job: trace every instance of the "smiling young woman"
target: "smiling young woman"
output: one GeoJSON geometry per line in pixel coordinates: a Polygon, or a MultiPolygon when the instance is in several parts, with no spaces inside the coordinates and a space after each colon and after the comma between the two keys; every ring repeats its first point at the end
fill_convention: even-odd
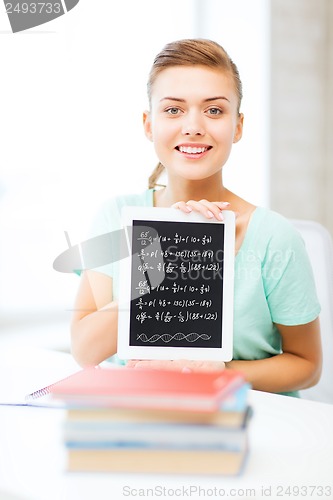
{"type": "MultiPolygon", "coordinates": [[[[149,189],[143,193],[120,196],[104,204],[93,225],[92,236],[111,232],[121,227],[119,212],[123,205],[173,207],[186,213],[195,211],[210,219],[220,220],[222,211],[227,207],[237,213],[236,225],[234,315],[234,339],[233,360],[226,364],[226,369],[242,370],[254,389],[291,394],[317,383],[321,370],[321,348],[318,316],[320,311],[310,264],[301,237],[287,220],[278,214],[262,207],[256,207],[224,187],[222,172],[234,145],[242,138],[244,117],[240,111],[242,87],[237,68],[223,48],[211,40],[191,39],[169,43],[156,57],[148,81],[149,110],[143,112],[143,123],[146,136],[153,143],[159,162],[149,180],[149,189]],[[157,190],[156,186],[159,176],[164,170],[167,177],[166,187],[157,190]]],[[[118,284],[120,277],[116,263],[84,272],[78,292],[72,322],[72,349],[77,361],[83,365],[95,365],[115,354],[117,349],[118,284]]],[[[137,361],[127,361],[130,366],[163,366],[176,369],[208,370],[221,368],[225,363],[201,361],[137,361]]]]}

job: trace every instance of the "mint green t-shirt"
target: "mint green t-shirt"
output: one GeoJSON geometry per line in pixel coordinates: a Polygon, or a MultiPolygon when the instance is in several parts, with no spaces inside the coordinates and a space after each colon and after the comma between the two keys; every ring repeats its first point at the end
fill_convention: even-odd
{"type": "MultiPolygon", "coordinates": [[[[235,258],[234,309],[234,338],[233,359],[242,360],[256,360],[273,356],[281,352],[281,338],[275,324],[292,325],[305,324],[314,320],[320,312],[311,265],[301,235],[287,219],[275,212],[258,206],[252,214],[243,243],[235,258]]],[[[119,196],[103,204],[92,225],[91,237],[121,229],[120,211],[123,205],[140,206],[153,206],[153,189],[137,195],[119,196]]],[[[113,278],[113,298],[118,299],[119,268],[116,262],[94,269],[113,278]]]]}

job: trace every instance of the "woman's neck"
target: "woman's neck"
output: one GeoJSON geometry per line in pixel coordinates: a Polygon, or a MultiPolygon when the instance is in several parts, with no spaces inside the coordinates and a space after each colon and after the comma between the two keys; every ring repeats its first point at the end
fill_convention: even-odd
{"type": "Polygon", "coordinates": [[[172,182],[169,178],[168,185],[164,188],[155,192],[154,206],[159,207],[169,207],[179,201],[185,201],[194,200],[198,201],[202,199],[206,199],[210,201],[229,201],[230,193],[223,185],[221,177],[218,181],[215,179],[210,178],[205,180],[195,181],[185,181],[179,180],[176,182],[172,182]]]}

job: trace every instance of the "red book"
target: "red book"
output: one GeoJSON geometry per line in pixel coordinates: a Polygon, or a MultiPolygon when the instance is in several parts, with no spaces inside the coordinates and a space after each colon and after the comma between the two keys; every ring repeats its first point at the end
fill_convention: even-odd
{"type": "Polygon", "coordinates": [[[231,370],[226,370],[207,372],[183,372],[172,370],[126,368],[116,369],[104,368],[86,368],[58,382],[31,395],[28,399],[33,399],[47,394],[51,399],[62,402],[68,407],[107,407],[130,408],[154,408],[177,409],[197,411],[214,411],[218,410],[224,398],[245,382],[242,373],[231,370]]]}

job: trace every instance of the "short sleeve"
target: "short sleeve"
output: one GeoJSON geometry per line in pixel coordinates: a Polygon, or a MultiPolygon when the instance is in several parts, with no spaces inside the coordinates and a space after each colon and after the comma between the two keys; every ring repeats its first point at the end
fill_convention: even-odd
{"type": "Polygon", "coordinates": [[[94,247],[96,247],[96,259],[92,259],[92,265],[90,269],[107,275],[113,278],[115,271],[115,262],[117,261],[118,247],[120,247],[121,216],[119,207],[115,199],[110,199],[102,204],[94,216],[91,222],[88,234],[89,239],[94,241],[94,247]],[[114,248],[113,256],[110,248],[114,248]],[[103,256],[99,260],[98,256],[103,256]]]}
{"type": "Polygon", "coordinates": [[[118,298],[119,284],[120,277],[119,270],[119,261],[127,256],[128,249],[124,243],[124,229],[122,225],[121,216],[122,207],[127,206],[153,206],[153,190],[151,189],[138,194],[122,195],[110,199],[102,203],[91,222],[88,236],[91,245],[92,251],[89,255],[90,263],[86,268],[106,275],[112,278],[113,282],[113,296],[115,300],[118,298]]]}
{"type": "Polygon", "coordinates": [[[287,325],[305,324],[314,320],[320,314],[320,305],[318,301],[312,267],[302,237],[289,221],[285,221],[270,239],[262,265],[262,273],[265,292],[271,316],[272,322],[287,325]]]}

